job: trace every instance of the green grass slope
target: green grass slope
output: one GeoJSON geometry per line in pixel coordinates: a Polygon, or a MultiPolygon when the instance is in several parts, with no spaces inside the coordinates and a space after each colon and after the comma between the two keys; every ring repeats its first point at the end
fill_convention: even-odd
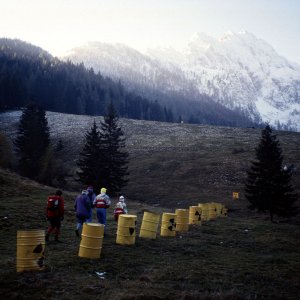
{"type": "MultiPolygon", "coordinates": [[[[156,240],[141,239],[137,236],[135,245],[127,246],[116,245],[116,224],[113,219],[111,206],[108,211],[108,219],[107,236],[104,237],[101,258],[92,260],[78,257],[79,241],[74,232],[76,222],[73,207],[74,198],[77,194],[65,191],[66,213],[61,235],[62,243],[51,242],[46,245],[45,258],[45,270],[38,272],[16,273],[16,230],[35,229],[44,229],[48,226],[44,215],[47,196],[54,191],[53,188],[37,184],[6,171],[0,169],[0,293],[2,299],[120,299],[125,300],[144,299],[195,299],[299,299],[300,289],[300,232],[298,222],[274,224],[251,215],[242,216],[232,209],[227,218],[219,218],[205,223],[201,226],[191,226],[188,232],[179,234],[175,237],[161,237],[159,233],[156,240]],[[99,278],[96,272],[106,272],[104,279],[99,278]]],[[[129,213],[137,215],[137,233],[139,233],[144,209],[160,213],[175,211],[161,206],[152,206],[128,200],[129,213]]],[[[199,203],[191,201],[190,205],[199,203]]]]}

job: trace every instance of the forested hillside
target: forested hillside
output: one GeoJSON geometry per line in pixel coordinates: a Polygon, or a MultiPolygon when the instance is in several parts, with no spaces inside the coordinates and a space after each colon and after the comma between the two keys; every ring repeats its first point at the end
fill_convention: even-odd
{"type": "Polygon", "coordinates": [[[236,111],[232,111],[213,101],[209,97],[201,102],[191,99],[180,98],[178,94],[160,95],[155,99],[148,99],[128,90],[120,81],[115,81],[96,72],[92,69],[88,69],[82,64],[74,64],[69,61],[63,62],[42,49],[19,40],[0,39],[0,110],[17,109],[24,106],[30,102],[35,102],[46,110],[66,113],[94,115],[104,115],[108,103],[112,100],[120,116],[126,118],[173,122],[183,122],[233,126],[254,126],[250,120],[236,111]]]}
{"type": "Polygon", "coordinates": [[[0,109],[3,110],[19,108],[24,106],[29,102],[33,101],[47,110],[61,112],[77,114],[99,115],[103,115],[108,104],[112,100],[118,111],[121,116],[130,118],[139,119],[167,121],[173,121],[172,113],[166,108],[164,108],[155,101],[150,101],[135,94],[126,92],[124,88],[120,82],[115,82],[108,78],[104,78],[100,73],[96,74],[92,69],[86,69],[82,64],[76,65],[70,62],[62,62],[42,49],[17,40],[0,39],[0,109]]]}

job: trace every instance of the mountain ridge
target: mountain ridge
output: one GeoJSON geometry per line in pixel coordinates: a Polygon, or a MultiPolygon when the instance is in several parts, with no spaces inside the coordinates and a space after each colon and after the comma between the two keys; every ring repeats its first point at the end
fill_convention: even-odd
{"type": "Polygon", "coordinates": [[[120,79],[128,84],[134,89],[140,89],[152,87],[152,90],[161,90],[167,92],[180,92],[190,98],[197,100],[199,95],[205,95],[212,98],[216,102],[232,110],[236,109],[248,116],[255,122],[267,122],[279,129],[300,130],[300,66],[289,61],[276,53],[272,46],[248,32],[233,33],[229,32],[220,39],[214,38],[202,33],[195,34],[185,49],[181,51],[171,48],[150,49],[144,54],[127,46],[122,46],[93,42],[92,52],[88,45],[75,48],[72,55],[66,57],[74,62],[82,62],[88,66],[104,71],[106,70],[111,77],[120,79]],[[126,57],[127,62],[131,61],[135,64],[125,66],[124,61],[120,62],[118,56],[126,57]],[[108,51],[112,46],[114,53],[108,51]],[[131,51],[135,51],[133,57],[131,51]]]}

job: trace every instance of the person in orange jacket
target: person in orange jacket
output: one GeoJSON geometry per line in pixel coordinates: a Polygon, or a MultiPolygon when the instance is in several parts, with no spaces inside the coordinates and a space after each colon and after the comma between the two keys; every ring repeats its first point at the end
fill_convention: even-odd
{"type": "Polygon", "coordinates": [[[55,237],[55,241],[59,242],[58,238],[60,233],[61,223],[64,217],[64,200],[62,196],[62,191],[58,190],[57,190],[55,194],[56,195],[49,196],[47,201],[46,216],[46,217],[49,222],[50,223],[45,237],[46,241],[49,241],[50,233],[54,233],[55,237]]]}

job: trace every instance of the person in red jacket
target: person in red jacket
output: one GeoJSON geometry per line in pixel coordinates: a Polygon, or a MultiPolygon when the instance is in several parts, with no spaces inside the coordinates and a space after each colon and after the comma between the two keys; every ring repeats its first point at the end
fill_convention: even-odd
{"type": "Polygon", "coordinates": [[[64,214],[64,200],[62,196],[62,191],[58,190],[57,190],[55,194],[56,195],[50,196],[48,197],[47,204],[46,213],[46,217],[49,222],[50,223],[45,237],[47,242],[48,240],[49,242],[49,237],[52,232],[54,233],[55,237],[55,241],[59,242],[58,238],[60,233],[61,221],[63,220],[64,214]]]}

